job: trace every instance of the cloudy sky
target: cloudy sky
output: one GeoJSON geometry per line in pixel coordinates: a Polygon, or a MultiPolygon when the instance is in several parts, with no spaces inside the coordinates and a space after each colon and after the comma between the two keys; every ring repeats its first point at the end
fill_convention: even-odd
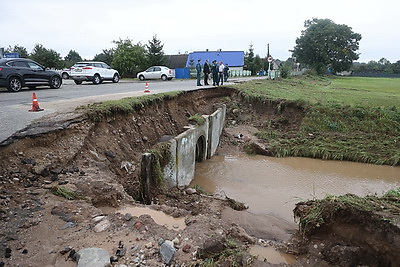
{"type": "Polygon", "coordinates": [[[134,43],[140,42],[145,44],[155,35],[163,42],[165,54],[175,54],[188,52],[221,49],[227,51],[248,51],[250,44],[253,44],[254,52],[262,57],[266,55],[267,44],[270,43],[270,53],[275,58],[285,60],[292,55],[288,50],[293,49],[296,39],[304,28],[304,21],[313,18],[330,19],[339,24],[347,24],[354,32],[362,34],[359,51],[361,62],[377,61],[383,57],[393,63],[400,60],[400,0],[337,0],[333,1],[311,0],[294,1],[290,0],[164,0],[67,0],[63,1],[53,0],[7,0],[0,3],[0,47],[21,45],[31,52],[35,44],[41,44],[46,48],[56,50],[63,58],[71,50],[76,50],[84,59],[92,59],[94,55],[101,53],[103,49],[114,48],[113,40],[130,38],[134,43]]]}

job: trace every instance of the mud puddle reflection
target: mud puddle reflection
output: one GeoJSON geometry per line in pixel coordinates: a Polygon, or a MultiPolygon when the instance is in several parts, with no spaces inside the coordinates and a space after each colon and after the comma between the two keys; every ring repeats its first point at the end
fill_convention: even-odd
{"type": "Polygon", "coordinates": [[[292,211],[296,202],[316,198],[323,198],[328,195],[340,195],[351,193],[361,196],[369,194],[381,194],[400,185],[400,167],[383,166],[368,164],[339,161],[328,161],[305,158],[277,158],[261,156],[252,156],[244,154],[215,156],[211,159],[201,163],[197,163],[195,177],[190,186],[197,185],[209,192],[228,196],[249,205],[249,212],[256,215],[263,215],[268,214],[278,218],[282,218],[288,222],[293,222],[293,215],[292,211]]]}
{"type": "Polygon", "coordinates": [[[271,247],[264,247],[259,245],[255,245],[250,248],[250,254],[256,256],[259,260],[264,261],[266,261],[273,264],[283,264],[281,263],[289,264],[293,264],[297,261],[296,260],[295,256],[277,251],[275,248],[271,247]]]}
{"type": "Polygon", "coordinates": [[[182,230],[186,227],[185,222],[185,218],[175,218],[169,215],[168,215],[161,211],[154,210],[150,208],[146,207],[127,206],[122,209],[117,211],[117,212],[122,214],[124,215],[128,213],[132,215],[132,216],[136,216],[138,217],[142,215],[146,214],[152,217],[152,218],[157,224],[166,226],[168,229],[173,230],[182,230]]]}

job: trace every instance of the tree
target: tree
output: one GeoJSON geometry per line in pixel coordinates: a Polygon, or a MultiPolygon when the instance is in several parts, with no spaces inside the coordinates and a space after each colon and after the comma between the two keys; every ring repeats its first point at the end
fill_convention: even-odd
{"type": "Polygon", "coordinates": [[[120,39],[119,41],[113,41],[117,46],[114,53],[112,63],[112,67],[118,70],[122,77],[135,77],[136,73],[142,70],[147,67],[147,62],[145,54],[146,50],[144,46],[139,42],[138,44],[134,45],[130,39],[126,39],[124,40],[120,39]]]}
{"type": "Polygon", "coordinates": [[[163,44],[161,44],[161,41],[157,39],[157,35],[154,35],[152,39],[153,40],[149,40],[147,45],[146,46],[146,50],[147,48],[146,54],[149,66],[160,65],[164,65],[166,60],[165,61],[165,56],[163,50],[163,44]]]}
{"type": "Polygon", "coordinates": [[[30,56],[30,58],[49,68],[54,68],[58,69],[62,68],[62,64],[60,54],[58,53],[52,49],[47,49],[40,44],[36,44],[30,56]]]}
{"type": "Polygon", "coordinates": [[[255,72],[257,72],[263,68],[264,67],[263,64],[262,60],[258,54],[257,54],[254,59],[254,64],[255,72]]]}
{"type": "Polygon", "coordinates": [[[96,61],[100,61],[105,63],[109,65],[113,64],[112,63],[114,53],[114,49],[103,49],[103,52],[95,55],[93,60],[96,61]]]}
{"type": "Polygon", "coordinates": [[[4,52],[7,53],[19,53],[19,56],[22,58],[26,58],[28,57],[28,53],[26,48],[22,46],[16,45],[13,47],[11,47],[11,45],[7,48],[6,48],[4,52]]]}
{"type": "Polygon", "coordinates": [[[315,19],[305,21],[304,25],[306,29],[302,31],[301,36],[296,39],[296,45],[292,51],[293,56],[297,58],[298,62],[308,65],[320,74],[324,73],[329,66],[334,74],[335,73],[351,69],[353,60],[357,60],[359,57],[356,52],[359,48],[359,42],[362,38],[360,34],[353,32],[351,28],[346,25],[342,25],[336,24],[329,19],[315,19]]]}
{"type": "Polygon", "coordinates": [[[67,66],[71,66],[75,64],[77,62],[82,61],[82,59],[78,52],[74,51],[75,50],[70,50],[68,54],[64,58],[65,61],[67,66]]]}
{"type": "Polygon", "coordinates": [[[246,52],[244,59],[244,63],[247,67],[248,70],[250,70],[252,75],[256,75],[255,74],[257,70],[255,69],[257,68],[255,64],[254,51],[252,43],[249,47],[249,51],[246,52]]]}

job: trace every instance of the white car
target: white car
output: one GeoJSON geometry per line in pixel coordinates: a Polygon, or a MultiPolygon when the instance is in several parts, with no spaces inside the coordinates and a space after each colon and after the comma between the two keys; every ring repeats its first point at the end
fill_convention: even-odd
{"type": "Polygon", "coordinates": [[[64,69],[60,71],[60,75],[61,75],[63,79],[69,79],[71,70],[70,68],[64,68],[64,69]]]}
{"type": "Polygon", "coordinates": [[[151,66],[153,67],[149,67],[146,71],[140,72],[137,74],[137,78],[143,81],[143,80],[152,79],[161,79],[164,81],[173,79],[175,75],[173,70],[168,68],[169,67],[161,66],[151,66]]]}
{"type": "Polygon", "coordinates": [[[85,62],[78,62],[73,66],[71,68],[70,74],[70,78],[73,79],[76,84],[80,84],[84,81],[90,81],[94,84],[99,84],[106,80],[113,81],[111,82],[118,83],[121,78],[117,70],[111,69],[107,64],[102,62],[87,61],[85,62]]]}

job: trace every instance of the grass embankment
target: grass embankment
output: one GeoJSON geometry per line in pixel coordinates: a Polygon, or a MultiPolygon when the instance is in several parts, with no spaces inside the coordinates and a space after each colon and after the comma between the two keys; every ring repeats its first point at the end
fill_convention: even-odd
{"type": "Polygon", "coordinates": [[[297,204],[295,210],[294,209],[295,216],[299,218],[299,226],[301,231],[305,234],[309,234],[324,224],[331,222],[336,217],[340,219],[343,215],[343,210],[352,209],[362,212],[373,212],[380,217],[380,220],[389,222],[395,224],[399,223],[400,205],[400,187],[389,191],[380,197],[371,195],[364,197],[348,194],[340,196],[328,196],[321,200],[314,200],[306,202],[301,202],[297,204]],[[308,208],[302,208],[302,206],[306,206],[308,208]]]}
{"type": "Polygon", "coordinates": [[[266,127],[257,134],[259,138],[264,139],[275,156],[298,156],[318,158],[333,160],[345,160],[376,164],[395,165],[400,165],[400,79],[349,77],[323,77],[303,76],[277,80],[256,80],[246,83],[236,85],[235,87],[244,93],[247,98],[262,101],[268,99],[293,102],[304,108],[305,114],[299,130],[295,133],[288,134],[273,128],[271,123],[266,123],[266,127]]]}
{"type": "Polygon", "coordinates": [[[161,102],[167,99],[173,99],[178,95],[182,93],[182,91],[175,91],[171,92],[156,94],[146,95],[139,97],[129,97],[118,100],[112,100],[91,104],[80,108],[85,110],[85,112],[89,119],[93,121],[98,122],[107,117],[117,114],[128,114],[146,106],[152,103],[161,102]]]}

